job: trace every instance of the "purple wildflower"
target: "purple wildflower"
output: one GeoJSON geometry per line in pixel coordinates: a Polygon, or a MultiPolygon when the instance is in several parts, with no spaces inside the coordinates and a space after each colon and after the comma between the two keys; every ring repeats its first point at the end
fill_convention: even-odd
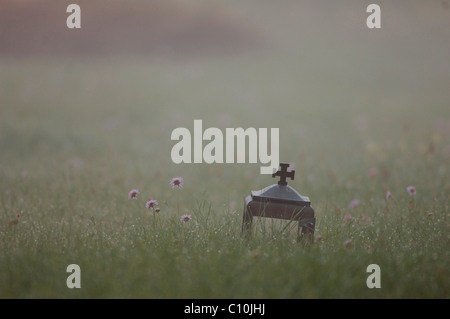
{"type": "Polygon", "coordinates": [[[139,190],[135,189],[132,189],[129,193],[128,198],[131,199],[137,199],[137,195],[139,194],[139,190]]]}
{"type": "Polygon", "coordinates": [[[172,187],[172,189],[176,187],[181,188],[183,187],[183,178],[179,177],[175,177],[170,180],[170,183],[172,187]]]}
{"type": "Polygon", "coordinates": [[[410,196],[412,196],[416,195],[416,188],[413,186],[410,186],[406,187],[406,190],[410,196]]]}
{"type": "Polygon", "coordinates": [[[358,206],[359,204],[360,206],[360,201],[357,199],[352,200],[349,204],[349,208],[352,209],[358,206]]]}
{"type": "Polygon", "coordinates": [[[352,219],[352,215],[350,214],[346,214],[344,217],[344,221],[350,221],[352,219]]]}
{"type": "Polygon", "coordinates": [[[190,215],[182,215],[180,219],[180,221],[185,222],[187,222],[191,220],[192,218],[192,216],[190,215]]]}
{"type": "Polygon", "coordinates": [[[386,196],[385,195],[386,200],[387,200],[391,199],[392,195],[390,191],[387,191],[386,196]]]}
{"type": "Polygon", "coordinates": [[[145,207],[149,209],[152,208],[152,210],[155,206],[159,205],[158,201],[156,200],[150,200],[148,201],[147,201],[145,206],[147,206],[145,207]]]}

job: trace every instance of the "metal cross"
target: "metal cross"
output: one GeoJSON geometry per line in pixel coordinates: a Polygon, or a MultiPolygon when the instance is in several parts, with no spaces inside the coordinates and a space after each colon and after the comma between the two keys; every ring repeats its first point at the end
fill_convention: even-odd
{"type": "Polygon", "coordinates": [[[286,178],[291,178],[291,180],[294,180],[295,172],[295,170],[293,170],[289,172],[287,172],[287,168],[289,167],[289,164],[285,163],[280,163],[281,169],[282,170],[278,171],[277,172],[272,174],[272,177],[280,176],[280,180],[278,182],[279,185],[287,186],[286,178]]]}

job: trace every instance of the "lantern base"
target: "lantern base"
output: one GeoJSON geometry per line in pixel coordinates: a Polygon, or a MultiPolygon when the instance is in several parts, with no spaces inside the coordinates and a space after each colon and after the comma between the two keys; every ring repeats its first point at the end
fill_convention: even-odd
{"type": "Polygon", "coordinates": [[[254,201],[251,196],[247,196],[245,199],[242,228],[242,233],[247,236],[251,235],[251,226],[253,221],[253,217],[276,218],[276,219],[293,220],[298,222],[298,232],[297,239],[305,243],[313,243],[314,238],[315,222],[316,221],[314,211],[310,205],[302,206],[288,204],[272,203],[269,201],[261,202],[263,201],[254,201]]]}

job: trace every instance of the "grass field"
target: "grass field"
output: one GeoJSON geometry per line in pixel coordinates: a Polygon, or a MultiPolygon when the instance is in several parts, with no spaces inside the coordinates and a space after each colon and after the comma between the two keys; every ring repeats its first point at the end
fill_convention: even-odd
{"type": "Polygon", "coordinates": [[[117,58],[102,59],[40,58],[2,58],[0,68],[0,298],[450,298],[450,215],[449,206],[450,113],[449,68],[447,47],[427,50],[415,42],[401,51],[399,46],[378,51],[357,41],[350,46],[338,46],[331,38],[324,38],[317,48],[273,48],[261,53],[183,59],[117,58]],[[270,175],[259,175],[259,164],[173,164],[170,157],[172,129],[183,126],[193,131],[193,119],[203,119],[203,127],[280,127],[280,161],[294,163],[297,177],[288,184],[311,199],[317,219],[314,245],[305,249],[295,241],[295,227],[278,221],[256,220],[253,238],[241,237],[242,209],[246,195],[276,182],[270,175]],[[366,284],[368,264],[378,264],[381,269],[381,289],[369,289],[366,284]],[[81,269],[81,289],[67,289],[67,265],[78,264],[81,269]],[[183,189],[172,189],[168,181],[175,176],[184,178],[183,189]],[[145,208],[147,199],[158,199],[160,212],[145,208]],[[138,199],[127,199],[130,189],[139,189],[138,199]],[[183,214],[193,215],[189,222],[179,221],[183,214]],[[417,193],[411,196],[405,188],[415,186],[417,193]],[[393,196],[386,200],[388,190],[393,196]]]}

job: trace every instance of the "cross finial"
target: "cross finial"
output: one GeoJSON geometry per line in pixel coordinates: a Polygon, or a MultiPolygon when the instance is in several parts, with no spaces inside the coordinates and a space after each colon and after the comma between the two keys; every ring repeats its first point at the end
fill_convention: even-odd
{"type": "Polygon", "coordinates": [[[292,171],[288,172],[287,169],[290,165],[291,164],[284,163],[280,163],[281,170],[276,172],[272,174],[272,177],[280,176],[280,180],[278,182],[279,185],[287,186],[286,178],[291,178],[291,180],[294,180],[295,172],[295,170],[290,170],[292,171]]]}

